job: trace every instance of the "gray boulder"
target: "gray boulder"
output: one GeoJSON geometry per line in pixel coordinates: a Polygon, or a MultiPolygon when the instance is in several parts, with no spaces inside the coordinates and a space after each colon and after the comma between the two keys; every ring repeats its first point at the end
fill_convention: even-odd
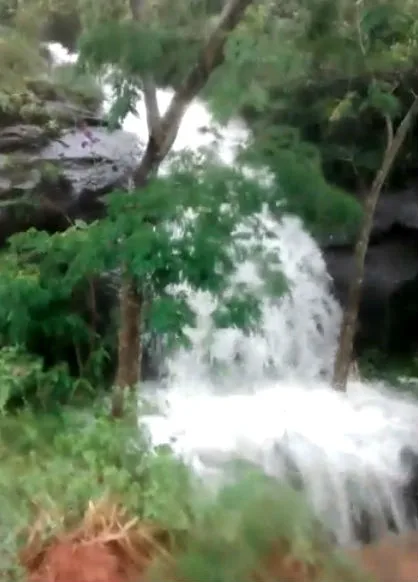
{"type": "Polygon", "coordinates": [[[67,227],[76,219],[90,220],[99,217],[103,211],[102,196],[116,188],[125,186],[140,153],[137,137],[120,129],[110,131],[103,118],[90,110],[66,101],[48,100],[40,104],[42,113],[40,122],[26,121],[18,118],[13,122],[2,126],[0,118],[0,243],[4,244],[8,237],[31,226],[56,231],[67,227]]]}

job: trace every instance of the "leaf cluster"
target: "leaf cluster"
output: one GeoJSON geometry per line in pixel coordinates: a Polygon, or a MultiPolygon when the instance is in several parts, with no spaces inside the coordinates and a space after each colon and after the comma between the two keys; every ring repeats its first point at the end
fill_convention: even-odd
{"type": "MultiPolygon", "coordinates": [[[[224,325],[232,321],[245,327],[253,323],[256,311],[248,309],[250,298],[242,289],[237,289],[237,297],[227,297],[229,276],[235,268],[235,245],[240,244],[241,261],[248,254],[254,253],[254,249],[242,244],[244,235],[235,228],[246,217],[260,210],[264,203],[275,204],[275,187],[267,187],[233,169],[200,161],[187,156],[173,168],[172,174],[154,179],[147,187],[138,192],[115,192],[107,197],[107,217],[89,225],[79,222],[64,232],[53,234],[32,230],[12,237],[5,270],[8,274],[2,282],[4,312],[16,314],[8,323],[8,336],[21,341],[33,323],[34,309],[40,313],[48,311],[45,323],[50,322],[53,302],[68,301],[76,287],[104,272],[117,271],[124,265],[150,299],[150,309],[145,315],[148,327],[161,333],[168,333],[178,340],[185,323],[191,323],[191,315],[183,293],[172,293],[173,289],[186,285],[194,289],[209,291],[219,297],[224,325]],[[19,265],[26,265],[20,273],[19,265]]],[[[67,319],[60,314],[62,333],[82,341],[84,331],[79,327],[80,321],[69,315],[67,319]]]]}
{"type": "MultiPolygon", "coordinates": [[[[91,279],[81,280],[72,287],[67,287],[62,274],[66,267],[67,249],[55,245],[55,261],[47,255],[53,244],[46,233],[37,233],[35,249],[22,243],[25,250],[19,247],[19,234],[16,241],[11,241],[11,249],[2,253],[0,260],[1,281],[0,286],[0,359],[2,390],[1,401],[10,405],[17,405],[29,400],[34,405],[46,408],[71,400],[76,395],[91,396],[92,384],[102,383],[111,347],[107,338],[102,336],[91,320],[91,316],[77,306],[78,297],[88,297],[91,292],[91,279]]],[[[31,232],[26,236],[31,239],[31,232]]]]}
{"type": "MultiPolygon", "coordinates": [[[[275,480],[267,477],[256,470],[247,467],[241,474],[241,478],[221,488],[215,499],[205,499],[197,506],[196,518],[182,549],[176,553],[174,563],[175,575],[185,581],[202,580],[221,582],[249,581],[256,576],[263,580],[283,580],[300,575],[310,579],[339,580],[362,580],[361,576],[351,564],[331,548],[323,529],[315,520],[302,494],[275,480]]],[[[153,581],[167,576],[166,566],[157,563],[151,570],[147,579],[153,581]]]]}
{"type": "Polygon", "coordinates": [[[12,346],[5,346],[0,349],[0,413],[28,403],[35,408],[52,410],[62,403],[70,401],[76,402],[79,391],[83,393],[83,398],[94,391],[90,383],[85,379],[74,380],[69,373],[68,366],[64,363],[45,369],[42,359],[20,347],[12,346]]]}
{"type": "Polygon", "coordinates": [[[267,167],[274,177],[279,190],[277,198],[280,202],[276,211],[276,215],[286,211],[298,215],[314,236],[321,238],[332,235],[343,239],[352,237],[356,234],[362,218],[362,209],[358,201],[343,190],[331,184],[325,179],[322,167],[323,160],[319,148],[301,138],[300,132],[295,127],[282,125],[272,127],[267,123],[259,124],[253,134],[253,146],[243,153],[243,159],[263,168],[267,167]]]}
{"type": "MultiPolygon", "coordinates": [[[[296,0],[287,7],[264,1],[251,11],[236,33],[228,41],[225,64],[217,71],[208,87],[208,95],[216,113],[223,117],[233,115],[239,106],[258,133],[273,125],[279,132],[287,126],[300,130],[302,139],[318,145],[327,178],[348,189],[365,187],[379,167],[385,145],[386,129],[383,116],[389,116],[396,124],[409,107],[418,82],[415,72],[418,53],[417,4],[409,0],[363,0],[354,3],[347,0],[296,0]]],[[[412,167],[408,161],[413,144],[408,144],[397,165],[412,167]]]]}

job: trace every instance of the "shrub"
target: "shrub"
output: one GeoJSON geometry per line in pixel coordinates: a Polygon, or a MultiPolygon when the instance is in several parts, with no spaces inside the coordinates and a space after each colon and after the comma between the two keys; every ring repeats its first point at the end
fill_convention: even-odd
{"type": "Polygon", "coordinates": [[[90,500],[97,500],[110,496],[121,501],[132,515],[156,521],[174,528],[186,528],[190,522],[191,482],[189,471],[166,449],[151,449],[146,433],[139,431],[133,410],[123,422],[114,422],[109,418],[107,408],[101,404],[84,411],[64,406],[55,414],[36,414],[26,408],[14,415],[3,414],[0,425],[0,458],[2,466],[0,477],[0,497],[5,501],[0,526],[0,536],[3,541],[3,569],[11,570],[17,562],[17,551],[22,540],[21,535],[25,528],[34,521],[41,510],[50,516],[45,536],[58,531],[63,527],[63,515],[69,522],[80,520],[90,500]]]}

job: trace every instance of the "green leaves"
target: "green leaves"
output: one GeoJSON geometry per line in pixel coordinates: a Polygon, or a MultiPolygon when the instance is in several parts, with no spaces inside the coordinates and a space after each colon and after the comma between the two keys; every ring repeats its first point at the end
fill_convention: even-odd
{"type": "Polygon", "coordinates": [[[184,299],[185,298],[166,295],[161,295],[154,298],[151,304],[149,314],[149,326],[156,334],[167,334],[174,333],[179,340],[179,334],[184,326],[189,325],[193,323],[193,317],[184,299]]]}
{"type": "Polygon", "coordinates": [[[363,106],[364,108],[371,107],[382,114],[387,115],[391,118],[395,118],[401,113],[402,105],[400,101],[393,93],[393,88],[390,84],[374,80],[369,86],[368,97],[363,106]]]}
{"type": "Polygon", "coordinates": [[[102,70],[109,65],[113,65],[121,69],[127,77],[153,72],[154,67],[163,56],[160,32],[152,27],[130,20],[116,21],[101,24],[81,36],[79,43],[79,47],[81,62],[96,70],[102,70]]]}
{"type": "MultiPolygon", "coordinates": [[[[406,42],[410,38],[414,23],[414,19],[413,15],[409,9],[407,2],[392,2],[388,0],[383,2],[367,4],[363,10],[360,20],[360,27],[369,44],[369,50],[377,43],[384,43],[390,44],[401,41],[406,42]]],[[[379,48],[383,48],[381,44],[379,48]]]]}
{"type": "Polygon", "coordinates": [[[142,95],[137,86],[123,75],[115,72],[111,76],[111,85],[113,92],[111,106],[108,115],[109,129],[114,129],[120,127],[129,113],[136,115],[137,113],[136,107],[142,98],[142,95]]]}
{"type": "MultiPolygon", "coordinates": [[[[264,202],[274,205],[277,189],[272,185],[263,185],[254,178],[244,176],[239,171],[210,162],[203,164],[199,156],[185,156],[174,165],[172,175],[153,178],[145,188],[137,192],[116,191],[106,198],[108,212],[105,218],[88,225],[80,221],[65,231],[53,234],[31,230],[11,238],[9,252],[4,255],[4,277],[0,282],[0,327],[9,341],[26,344],[36,331],[56,340],[70,338],[77,344],[89,341],[92,332],[70,308],[75,292],[86,287],[91,279],[109,271],[117,271],[123,264],[146,292],[148,309],[144,314],[147,327],[158,334],[165,334],[170,341],[183,342],[182,329],[194,321],[183,295],[170,293],[173,287],[186,285],[193,289],[209,291],[219,298],[220,306],[217,315],[220,325],[255,326],[259,308],[248,291],[236,288],[236,296],[226,296],[229,278],[235,267],[234,256],[243,237],[235,229],[242,220],[260,210],[264,202]]],[[[240,259],[247,258],[241,244],[240,259]]],[[[273,286],[276,292],[280,294],[283,290],[273,286]]]]}
{"type": "Polygon", "coordinates": [[[32,524],[37,508],[49,514],[49,524],[41,533],[47,537],[52,527],[58,533],[64,528],[63,518],[77,521],[81,519],[89,503],[107,496],[122,502],[132,516],[141,519],[152,519],[175,532],[177,527],[190,527],[190,507],[194,497],[191,485],[192,478],[189,471],[168,451],[152,450],[144,431],[138,429],[136,408],[132,409],[129,418],[117,423],[108,418],[106,407],[92,407],[81,410],[63,407],[58,414],[34,413],[26,410],[16,415],[3,415],[1,419],[0,442],[0,456],[2,467],[0,478],[0,494],[5,503],[0,531],[3,542],[2,570],[16,563],[16,554],[20,545],[19,532],[32,524]]]}
{"type": "Polygon", "coordinates": [[[215,311],[213,315],[214,323],[217,328],[224,328],[237,327],[246,331],[252,331],[256,329],[260,316],[260,300],[256,297],[248,289],[238,294],[231,297],[227,297],[219,306],[215,311]]]}

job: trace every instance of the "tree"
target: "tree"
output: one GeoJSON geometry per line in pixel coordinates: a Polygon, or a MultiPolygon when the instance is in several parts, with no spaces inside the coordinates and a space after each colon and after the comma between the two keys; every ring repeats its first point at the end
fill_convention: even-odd
{"type": "MultiPolygon", "coordinates": [[[[105,273],[124,270],[125,279],[135,281],[137,288],[132,300],[123,302],[125,309],[123,320],[133,322],[134,332],[128,344],[131,353],[143,352],[152,332],[166,343],[183,341],[182,327],[191,323],[193,315],[182,298],[170,296],[166,286],[186,283],[189,288],[209,290],[220,303],[214,314],[214,323],[219,326],[251,327],[257,320],[258,300],[241,287],[231,297],[224,287],[229,285],[228,275],[233,267],[230,251],[238,244],[235,226],[250,213],[260,211],[262,203],[268,203],[271,210],[280,215],[285,207],[300,214],[309,226],[345,225],[354,202],[324,182],[317,150],[301,142],[297,132],[281,127],[264,133],[265,139],[256,146],[247,142],[236,166],[261,164],[263,172],[269,166],[272,179],[267,188],[235,171],[220,166],[212,152],[205,151],[204,155],[169,155],[176,163],[168,179],[154,174],[145,186],[133,187],[130,194],[118,192],[108,198],[108,218],[89,225],[78,222],[63,233],[49,234],[30,231],[11,240],[4,264],[7,275],[2,290],[0,325],[6,345],[17,343],[30,353],[40,333],[53,348],[57,362],[67,361],[64,350],[60,352],[54,339],[67,338],[75,350],[72,374],[96,385],[107,385],[107,377],[100,380],[100,361],[114,354],[116,339],[111,332],[104,339],[93,320],[82,321],[73,310],[73,299],[105,273]],[[166,227],[170,221],[185,226],[183,241],[170,237],[166,227]],[[183,222],[190,209],[199,217],[192,225],[183,222]],[[140,339],[135,330],[139,321],[144,323],[140,339]],[[227,213],[219,212],[226,202],[229,209],[227,213]],[[333,208],[334,196],[340,203],[333,208]]],[[[164,1],[151,5],[159,11],[140,15],[140,20],[133,20],[123,0],[112,0],[98,11],[93,5],[80,14],[87,27],[80,44],[83,75],[78,76],[73,69],[66,71],[67,84],[72,88],[83,79],[93,79],[84,73],[102,73],[113,82],[116,96],[110,117],[114,121],[122,120],[128,111],[133,110],[140,89],[147,87],[151,98],[155,98],[155,84],[159,85],[176,64],[175,79],[199,57],[202,42],[193,31],[207,26],[212,17],[194,1],[184,0],[174,16],[164,1]],[[171,46],[171,63],[161,48],[171,46]]],[[[269,13],[252,6],[226,41],[223,66],[215,70],[236,71],[252,53],[255,41],[269,33],[262,29],[269,13]]],[[[279,295],[286,287],[278,264],[271,273],[272,261],[261,257],[258,249],[253,249],[263,278],[267,277],[264,292],[279,295]]],[[[236,83],[215,83],[211,89],[230,105],[234,102],[229,93],[236,83]]],[[[121,391],[115,390],[115,400],[122,402],[121,391]]],[[[263,51],[271,50],[265,42],[263,51]]],[[[245,93],[238,80],[236,86],[245,93]]],[[[22,12],[20,22],[27,20],[22,12]]],[[[242,247],[237,256],[242,259],[242,247]]],[[[132,370],[139,374],[138,365],[132,370]]]]}
{"type": "MultiPolygon", "coordinates": [[[[398,92],[399,82],[405,79],[416,50],[415,4],[409,0],[366,0],[354,4],[348,0],[293,0],[285,5],[264,1],[258,3],[229,1],[219,16],[221,1],[180,0],[175,10],[168,0],[149,3],[124,0],[109,0],[99,7],[90,0],[79,0],[77,7],[84,30],[80,40],[80,63],[94,72],[104,72],[113,85],[115,97],[110,117],[121,122],[142,93],[146,104],[149,138],[145,151],[136,169],[131,197],[142,203],[162,185],[155,179],[161,162],[169,155],[185,110],[192,99],[199,94],[209,100],[220,117],[241,111],[252,121],[256,110],[260,122],[252,123],[253,137],[252,152],[278,176],[288,209],[302,216],[316,234],[326,234],[335,227],[339,234],[351,230],[360,223],[357,201],[323,180],[323,157],[344,158],[361,176],[362,182],[369,183],[369,175],[362,171],[368,164],[373,173],[379,168],[375,160],[389,157],[378,147],[372,162],[362,143],[338,150],[332,141],[333,133],[358,120],[373,116],[386,121],[387,127],[397,124],[404,114],[398,92]],[[313,93],[302,101],[301,112],[317,111],[325,128],[325,136],[319,148],[312,147],[312,132],[301,130],[295,110],[298,92],[309,91],[318,84],[326,88],[318,100],[313,93]],[[162,117],[157,106],[156,87],[169,83],[177,89],[168,111],[162,117]],[[352,79],[337,96],[326,90],[328,82],[341,79],[341,70],[352,79]],[[200,30],[209,32],[207,41],[201,41],[200,30]],[[358,76],[366,88],[358,90],[358,76]]],[[[139,379],[140,323],[146,316],[149,288],[147,277],[154,267],[147,272],[132,266],[131,257],[113,248],[113,252],[124,267],[120,306],[119,363],[115,384],[114,414],[121,414],[121,388],[135,385],[139,379]]],[[[19,6],[16,22],[27,23],[31,9],[39,9],[39,0],[24,0],[19,6]]],[[[147,233],[160,224],[164,212],[155,213],[150,204],[147,220],[137,224],[147,233]]],[[[119,235],[113,240],[121,247],[127,247],[133,233],[119,224],[119,235]]],[[[398,132],[391,141],[396,156],[398,132]]],[[[385,162],[385,177],[392,165],[385,162]]],[[[364,244],[366,229],[363,224],[362,239],[364,244]]],[[[147,257],[141,254],[142,260],[151,264],[147,257]]],[[[127,202],[123,212],[132,209],[127,202]]]]}
{"type": "MultiPolygon", "coordinates": [[[[386,146],[381,164],[376,174],[371,186],[364,199],[364,215],[354,252],[354,271],[348,294],[348,300],[344,310],[339,339],[334,365],[332,384],[335,389],[342,391],[346,391],[352,356],[365,269],[366,256],[376,208],[382,189],[418,112],[418,96],[411,95],[412,103],[394,133],[393,119],[399,116],[399,102],[392,96],[397,84],[380,84],[374,75],[370,84],[369,97],[371,103],[384,117],[387,131],[386,146]]],[[[357,15],[359,32],[359,44],[361,53],[367,66],[368,52],[373,48],[373,28],[368,25],[364,26],[365,18],[374,14],[379,26],[385,21],[382,17],[381,6],[377,6],[373,12],[357,15]]],[[[396,16],[405,26],[400,26],[397,32],[404,33],[404,44],[416,44],[415,27],[411,29],[407,15],[398,11],[391,15],[396,16]]],[[[395,40],[399,42],[399,37],[395,40]]]]}
{"type": "Polygon", "coordinates": [[[418,97],[413,97],[412,105],[402,120],[394,134],[392,120],[386,115],[387,127],[387,140],[386,149],[381,166],[366,196],[364,204],[364,216],[363,221],[354,252],[355,265],[353,278],[349,288],[348,299],[344,312],[341,327],[337,352],[335,359],[332,383],[337,390],[345,391],[352,359],[353,345],[355,335],[365,268],[365,263],[369,240],[373,224],[375,210],[382,189],[396,157],[418,112],[418,97]]]}
{"type": "MultiPolygon", "coordinates": [[[[252,4],[252,0],[230,0],[225,6],[218,20],[199,53],[195,63],[178,88],[165,114],[161,115],[158,108],[155,82],[151,70],[142,73],[142,87],[146,109],[149,136],[147,146],[140,162],[134,173],[133,179],[135,190],[145,188],[156,173],[172,147],[184,114],[188,106],[204,87],[213,70],[222,63],[224,47],[229,33],[235,29],[241,20],[247,8],[252,4]]],[[[143,298],[140,287],[141,283],[125,272],[120,292],[120,323],[118,345],[118,366],[116,376],[112,412],[115,417],[121,416],[123,412],[123,390],[127,387],[133,387],[139,383],[140,339],[140,323],[143,298]]],[[[132,0],[130,6],[134,23],[141,26],[147,15],[148,3],[132,0]]],[[[133,84],[139,80],[133,76],[133,84]]]]}
{"type": "Polygon", "coordinates": [[[248,87],[257,77],[256,86],[261,115],[251,102],[251,95],[248,90],[241,98],[242,104],[248,106],[250,119],[255,117],[258,122],[253,124],[257,141],[264,141],[267,128],[275,123],[279,133],[283,128],[283,122],[302,129],[302,138],[309,139],[318,134],[318,125],[324,127],[320,149],[329,164],[342,163],[350,167],[364,195],[363,215],[357,235],[358,239],[355,250],[355,270],[342,323],[333,376],[333,386],[340,390],[345,390],[356,328],[366,255],[376,204],[415,117],[417,108],[416,98],[411,83],[411,71],[418,55],[417,29],[416,25],[417,5],[409,0],[361,0],[355,3],[345,0],[315,0],[309,3],[298,1],[290,14],[278,7],[263,26],[282,30],[281,45],[272,57],[267,58],[262,39],[255,43],[255,49],[251,52],[247,51],[241,60],[239,74],[245,77],[248,87]],[[373,126],[372,132],[377,134],[373,149],[355,139],[351,140],[351,126],[364,123],[370,132],[370,119],[384,122],[387,133],[386,148],[382,146],[379,123],[373,126]],[[339,131],[344,146],[338,147],[331,141],[339,131]],[[281,79],[269,73],[273,64],[281,79]],[[373,176],[371,188],[366,188],[370,175],[373,176]]]}
{"type": "MultiPolygon", "coordinates": [[[[157,176],[142,190],[131,192],[116,191],[107,196],[107,216],[89,224],[78,222],[64,231],[52,234],[32,229],[11,237],[8,250],[0,264],[4,280],[0,286],[0,333],[7,343],[28,349],[34,333],[41,330],[48,342],[63,335],[70,336],[76,347],[92,341],[91,364],[103,355],[103,343],[95,332],[67,308],[74,291],[104,272],[116,272],[122,265],[130,277],[141,282],[141,290],[146,301],[141,305],[141,318],[149,329],[165,338],[168,349],[186,343],[185,326],[194,326],[194,316],[181,287],[210,292],[217,302],[212,316],[217,327],[237,326],[245,331],[254,331],[260,318],[260,298],[242,283],[231,286],[231,276],[236,268],[236,258],[253,260],[256,255],[261,281],[260,296],[279,296],[286,288],[279,257],[272,258],[267,250],[259,249],[257,241],[248,240],[246,230],[237,227],[247,220],[254,221],[254,214],[259,213],[265,204],[273,208],[280,194],[276,184],[260,184],[256,179],[243,176],[240,171],[196,155],[177,155],[169,176],[157,176]]],[[[6,359],[7,369],[28,361],[27,354],[0,350],[0,363],[6,359]]],[[[100,384],[100,378],[92,377],[86,365],[82,379],[100,384]]],[[[47,401],[57,401],[57,391],[54,384],[47,401]]],[[[257,226],[261,236],[266,227],[261,221],[257,226]]],[[[26,388],[20,383],[20,392],[29,392],[30,386],[26,388]]],[[[14,390],[3,397],[13,398],[14,390]]]]}

